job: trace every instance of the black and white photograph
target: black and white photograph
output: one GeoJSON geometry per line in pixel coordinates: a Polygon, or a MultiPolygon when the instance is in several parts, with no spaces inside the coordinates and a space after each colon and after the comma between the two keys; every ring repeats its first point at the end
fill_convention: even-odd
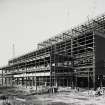
{"type": "Polygon", "coordinates": [[[0,105],[105,105],[105,0],[0,0],[0,105]]]}

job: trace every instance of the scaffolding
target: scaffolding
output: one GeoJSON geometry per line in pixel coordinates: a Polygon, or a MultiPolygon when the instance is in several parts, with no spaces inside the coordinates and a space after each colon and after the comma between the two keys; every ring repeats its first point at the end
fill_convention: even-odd
{"type": "Polygon", "coordinates": [[[38,43],[37,50],[18,57],[12,58],[14,59],[9,60],[8,65],[8,66],[1,68],[6,73],[3,73],[3,80],[4,80],[3,84],[9,85],[17,85],[21,84],[21,85],[26,87],[30,86],[34,86],[37,88],[36,89],[41,86],[73,86],[71,85],[79,86],[83,86],[87,85],[82,82],[90,81],[89,85],[95,85],[95,40],[95,36],[97,32],[103,34],[104,36],[105,30],[105,15],[102,15],[102,16],[94,18],[83,24],[69,30],[49,39],[44,41],[40,43],[38,43]],[[93,81],[93,83],[90,82],[93,81]]]}

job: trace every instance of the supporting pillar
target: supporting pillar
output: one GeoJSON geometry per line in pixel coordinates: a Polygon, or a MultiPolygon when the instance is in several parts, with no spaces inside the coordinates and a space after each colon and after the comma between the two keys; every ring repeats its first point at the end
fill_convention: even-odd
{"type": "Polygon", "coordinates": [[[11,77],[12,86],[12,88],[14,84],[13,81],[13,77],[11,77]]]}
{"type": "Polygon", "coordinates": [[[22,87],[24,84],[24,78],[22,76],[22,87]]]}
{"type": "Polygon", "coordinates": [[[3,75],[3,69],[2,71],[2,86],[4,85],[3,82],[3,78],[4,80],[3,75]]]}
{"type": "Polygon", "coordinates": [[[18,82],[19,80],[17,76],[17,78],[17,84],[18,86],[18,82]]]}
{"type": "Polygon", "coordinates": [[[11,86],[13,86],[12,79],[12,77],[10,77],[11,84],[10,82],[11,86]]]}
{"type": "Polygon", "coordinates": [[[35,76],[35,81],[36,91],[37,89],[37,78],[35,76]]]}
{"type": "Polygon", "coordinates": [[[34,83],[34,75],[32,78],[32,86],[36,85],[34,83]]]}
{"type": "Polygon", "coordinates": [[[7,78],[5,76],[5,84],[7,87],[7,78]]]}
{"type": "MultiPolygon", "coordinates": [[[[96,88],[95,83],[95,48],[94,50],[95,45],[93,43],[93,88],[95,89],[96,88]]],[[[93,40],[95,40],[95,36],[94,38],[95,34],[93,30],[93,40]]]]}
{"type": "Polygon", "coordinates": [[[26,76],[26,89],[27,87],[27,80],[28,80],[26,76]]]}

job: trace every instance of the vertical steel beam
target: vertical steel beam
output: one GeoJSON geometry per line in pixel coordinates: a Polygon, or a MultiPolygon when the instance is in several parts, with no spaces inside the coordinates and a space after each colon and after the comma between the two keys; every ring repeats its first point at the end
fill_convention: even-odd
{"type": "MultiPolygon", "coordinates": [[[[95,48],[94,50],[95,47],[93,43],[93,86],[95,90],[95,48]]],[[[95,34],[93,30],[93,32],[93,42],[95,40],[94,36],[95,34]]]]}

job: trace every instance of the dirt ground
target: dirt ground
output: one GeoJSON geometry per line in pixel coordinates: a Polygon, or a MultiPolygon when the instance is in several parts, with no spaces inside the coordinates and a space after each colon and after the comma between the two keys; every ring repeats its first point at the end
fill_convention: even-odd
{"type": "MultiPolygon", "coordinates": [[[[0,88],[0,96],[4,95],[9,98],[5,100],[0,99],[0,105],[3,105],[3,104],[3,101],[5,103],[10,103],[10,105],[105,105],[105,95],[99,96],[95,96],[95,95],[91,93],[90,95],[88,90],[81,89],[79,92],[74,90],[66,91],[62,91],[55,93],[51,94],[53,93],[38,95],[39,94],[35,95],[25,94],[24,92],[16,90],[15,88],[0,88]]],[[[5,105],[9,105],[8,104],[4,104],[5,105]]]]}

